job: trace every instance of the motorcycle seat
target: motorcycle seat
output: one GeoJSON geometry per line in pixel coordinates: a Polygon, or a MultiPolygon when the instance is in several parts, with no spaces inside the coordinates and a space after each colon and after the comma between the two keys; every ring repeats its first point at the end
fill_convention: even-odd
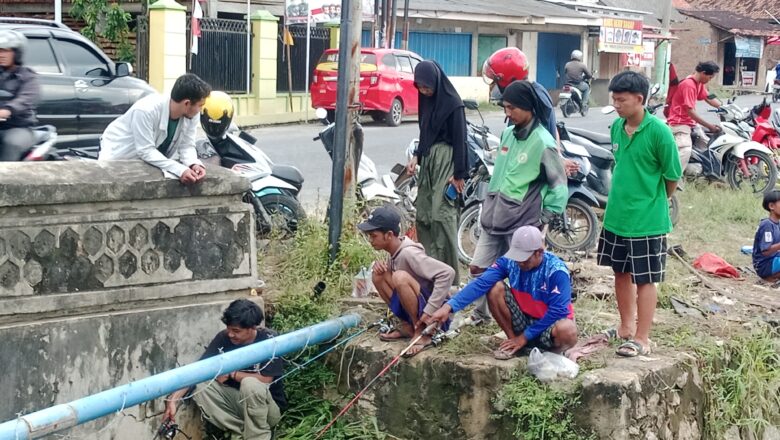
{"type": "Polygon", "coordinates": [[[35,139],[35,143],[36,145],[47,141],[51,139],[51,135],[57,130],[51,125],[45,125],[47,126],[33,127],[32,128],[35,139]]]}
{"type": "Polygon", "coordinates": [[[573,134],[580,136],[600,145],[611,145],[611,139],[609,135],[607,135],[579,128],[571,127],[567,127],[568,131],[573,134]]]}
{"type": "Polygon", "coordinates": [[[272,175],[282,180],[289,182],[295,186],[299,186],[305,181],[299,169],[293,166],[285,165],[273,165],[272,170],[272,175]]]}
{"type": "Polygon", "coordinates": [[[591,156],[598,159],[602,159],[608,161],[614,161],[614,156],[612,152],[605,148],[601,146],[593,144],[594,145],[589,145],[585,144],[587,145],[583,145],[591,156]]]}

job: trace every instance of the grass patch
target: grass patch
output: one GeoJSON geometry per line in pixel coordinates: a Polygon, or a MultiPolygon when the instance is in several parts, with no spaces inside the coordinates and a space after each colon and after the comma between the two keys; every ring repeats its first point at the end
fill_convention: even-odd
{"type": "MultiPolygon", "coordinates": [[[[260,266],[271,289],[267,293],[269,300],[267,315],[270,327],[282,333],[302,328],[331,318],[339,314],[338,299],[351,293],[352,278],[362,267],[366,267],[378,257],[365,239],[355,228],[355,221],[344,223],[340,252],[335,262],[329,266],[328,226],[312,219],[300,225],[293,239],[286,241],[273,240],[258,258],[260,266]],[[320,280],[326,284],[326,289],[318,296],[314,297],[313,288],[320,280]]],[[[277,432],[277,438],[281,440],[310,440],[329,422],[340,406],[324,397],[326,391],[336,383],[336,375],[318,360],[284,380],[290,407],[283,417],[277,432]]],[[[322,438],[331,440],[352,439],[384,439],[390,437],[379,429],[375,418],[365,417],[358,419],[343,417],[322,438]]],[[[318,352],[318,348],[312,347],[296,363],[301,363],[318,352]]]]}
{"type": "Polygon", "coordinates": [[[703,438],[722,438],[725,432],[736,427],[740,431],[742,438],[763,438],[763,432],[770,425],[777,426],[780,422],[780,344],[778,331],[763,325],[748,334],[738,335],[721,346],[714,344],[700,346],[699,353],[701,357],[699,363],[706,396],[704,434],[703,438]]]}
{"type": "Polygon", "coordinates": [[[508,417],[515,421],[515,427],[513,435],[518,439],[529,440],[575,440],[596,439],[595,435],[584,431],[575,424],[573,416],[575,410],[579,403],[579,387],[572,389],[566,389],[557,384],[551,385],[542,384],[533,377],[524,373],[516,372],[502,388],[493,401],[498,413],[493,415],[494,418],[508,417]]]}

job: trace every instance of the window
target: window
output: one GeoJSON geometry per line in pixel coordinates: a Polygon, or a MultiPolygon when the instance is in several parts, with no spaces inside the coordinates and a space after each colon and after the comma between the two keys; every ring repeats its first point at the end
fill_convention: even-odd
{"type": "MultiPolygon", "coordinates": [[[[331,53],[323,53],[318,63],[338,63],[339,58],[338,56],[338,52],[331,53]]],[[[361,53],[361,64],[376,65],[376,56],[371,53],[361,53]]]]}
{"type": "Polygon", "coordinates": [[[411,61],[412,68],[413,70],[417,68],[415,67],[423,60],[414,57],[410,57],[411,61]]]}
{"type": "Polygon", "coordinates": [[[382,64],[387,68],[392,70],[396,70],[396,60],[393,54],[385,54],[382,58],[382,64]]]}
{"type": "Polygon", "coordinates": [[[397,59],[399,64],[400,71],[408,73],[413,73],[414,71],[409,57],[407,56],[396,56],[397,59]]]}
{"type": "Polygon", "coordinates": [[[38,73],[52,73],[57,74],[61,72],[53,51],[47,38],[29,38],[28,43],[27,50],[24,56],[24,63],[33,70],[38,73]]]}
{"type": "Polygon", "coordinates": [[[66,68],[69,69],[71,76],[80,77],[110,77],[110,71],[108,66],[103,59],[96,54],[92,49],[85,45],[71,40],[55,40],[59,51],[63,57],[66,68]]]}

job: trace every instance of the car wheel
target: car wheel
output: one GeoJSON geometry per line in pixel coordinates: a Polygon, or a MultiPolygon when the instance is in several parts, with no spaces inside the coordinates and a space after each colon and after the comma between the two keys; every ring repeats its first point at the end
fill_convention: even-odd
{"type": "Polygon", "coordinates": [[[403,110],[403,106],[401,102],[397,97],[393,101],[389,112],[386,113],[385,118],[385,123],[389,126],[394,127],[400,125],[402,120],[403,110]]]}
{"type": "Polygon", "coordinates": [[[335,122],[335,109],[333,110],[327,110],[327,116],[328,122],[335,122]]]}

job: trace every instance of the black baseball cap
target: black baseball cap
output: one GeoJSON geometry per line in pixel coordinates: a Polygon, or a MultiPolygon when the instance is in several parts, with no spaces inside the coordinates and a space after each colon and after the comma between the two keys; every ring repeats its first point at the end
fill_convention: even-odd
{"type": "Polygon", "coordinates": [[[387,206],[382,206],[373,210],[365,221],[359,224],[358,227],[361,231],[366,232],[377,230],[391,231],[398,235],[400,234],[400,223],[401,219],[397,210],[387,206]]]}

